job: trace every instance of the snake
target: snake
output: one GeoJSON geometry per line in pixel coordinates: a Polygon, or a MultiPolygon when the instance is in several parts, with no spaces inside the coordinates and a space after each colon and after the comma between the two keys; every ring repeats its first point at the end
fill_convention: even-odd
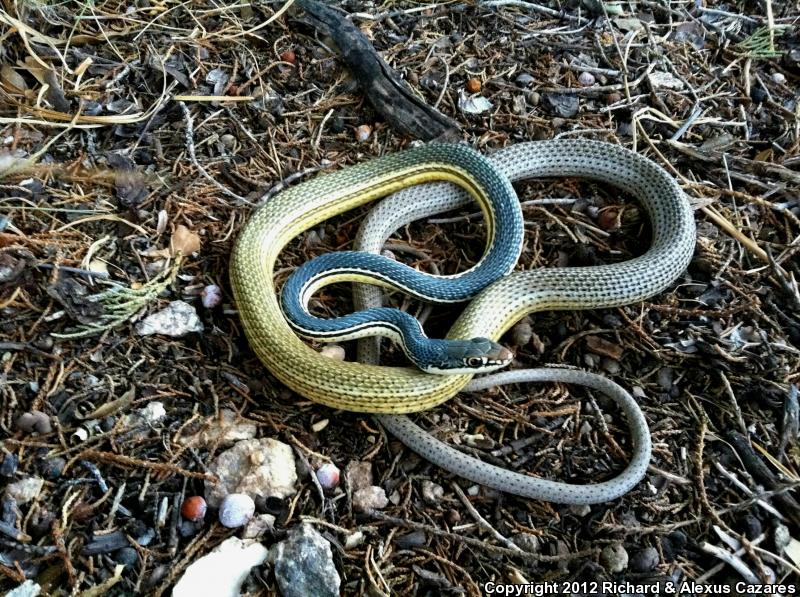
{"type": "MultiPolygon", "coordinates": [[[[290,240],[327,219],[419,183],[454,183],[472,196],[486,192],[470,172],[456,166],[450,158],[460,145],[431,144],[426,151],[401,151],[318,176],[282,191],[256,210],[243,227],[232,252],[229,275],[243,330],[254,353],[278,380],[303,397],[333,408],[376,414],[407,414],[435,407],[457,394],[473,378],[473,374],[431,375],[415,367],[391,367],[334,360],[318,352],[298,337],[284,316],[273,277],[278,256],[290,240]]],[[[645,210],[651,223],[652,241],[646,253],[623,262],[588,267],[548,268],[514,271],[487,286],[473,298],[450,329],[445,339],[487,338],[496,342],[519,319],[538,311],[611,308],[641,301],[666,289],[686,269],[695,246],[695,223],[689,202],[676,182],[662,167],[636,153],[612,144],[584,139],[561,139],[515,144],[498,153],[493,163],[501,163],[507,178],[575,177],[608,183],[633,196],[645,210]]],[[[437,184],[416,188],[413,203],[422,218],[427,205],[439,205],[441,200],[437,184]]],[[[476,168],[497,168],[482,162],[476,168]]]]}
{"type": "MultiPolygon", "coordinates": [[[[237,243],[231,263],[231,282],[245,331],[258,356],[276,377],[303,396],[330,406],[374,413],[383,426],[421,456],[457,475],[511,494],[567,504],[592,504],[614,499],[629,491],[644,476],[652,449],[646,420],[634,399],[621,386],[599,375],[580,370],[549,368],[512,370],[472,380],[472,375],[431,376],[422,371],[371,364],[337,362],[316,352],[290,333],[291,328],[281,315],[272,278],[277,255],[289,239],[330,216],[411,185],[436,179],[459,183],[461,190],[447,184],[431,183],[396,193],[373,209],[360,230],[356,248],[377,253],[393,230],[409,221],[460,207],[470,201],[469,177],[439,171],[442,165],[418,164],[419,155],[404,160],[393,155],[304,183],[284,192],[283,200],[262,207],[246,226],[237,243]],[[547,381],[581,384],[605,393],[621,407],[631,428],[634,451],[626,470],[607,482],[585,485],[556,482],[509,471],[472,458],[435,439],[404,416],[383,413],[413,412],[438,404],[463,389],[475,391],[498,384],[547,381]]],[[[664,290],[686,269],[695,247],[695,222],[687,200],[673,179],[655,163],[631,151],[608,143],[579,139],[521,143],[496,152],[489,161],[510,180],[539,177],[574,176],[609,183],[635,196],[645,209],[652,223],[652,244],[644,255],[616,264],[583,268],[555,268],[510,273],[480,292],[447,335],[455,339],[484,334],[498,339],[517,320],[536,311],[605,308],[634,303],[664,290]]],[[[361,284],[355,284],[355,307],[367,310],[381,305],[380,290],[361,284]]],[[[378,363],[377,337],[359,341],[359,361],[378,363]]]]}
{"type": "MultiPolygon", "coordinates": [[[[580,385],[602,392],[621,408],[631,430],[632,454],[624,470],[611,479],[598,483],[583,484],[554,481],[508,470],[468,455],[439,440],[403,415],[375,415],[376,419],[393,435],[421,457],[453,474],[499,491],[527,498],[569,505],[589,505],[611,501],[624,495],[639,483],[646,473],[651,454],[652,444],[646,419],[634,398],[620,385],[598,374],[569,368],[542,367],[506,371],[473,379],[462,391],[475,392],[502,385],[538,382],[557,382],[580,385]]],[[[389,237],[395,230],[413,221],[469,205],[470,197],[453,186],[445,184],[429,184],[424,187],[401,191],[379,203],[368,214],[361,225],[353,246],[358,251],[379,253],[389,237]]],[[[531,171],[523,165],[537,146],[521,144],[497,152],[489,158],[497,169],[514,181],[524,179],[531,171]]],[[[367,284],[354,284],[354,308],[358,311],[382,306],[381,288],[367,284]]],[[[381,355],[379,337],[362,338],[358,344],[358,362],[377,364],[381,355]]],[[[693,220],[681,219],[685,226],[675,230],[682,235],[672,241],[693,247],[693,220]]],[[[682,253],[681,262],[674,267],[676,272],[687,264],[686,254],[682,253]]],[[[676,196],[672,195],[670,200],[681,205],[676,196]]],[[[617,151],[616,146],[608,146],[608,151],[617,151]]]]}
{"type": "Polygon", "coordinates": [[[447,276],[431,275],[379,254],[361,251],[338,251],[324,254],[305,262],[292,273],[282,289],[282,306],[287,319],[296,332],[307,339],[331,342],[381,335],[394,339],[418,368],[428,373],[448,375],[459,373],[487,373],[508,366],[514,357],[511,351],[487,338],[477,337],[465,340],[428,338],[417,319],[405,312],[376,305],[351,314],[332,318],[321,318],[313,315],[308,307],[311,297],[324,286],[343,281],[366,280],[376,285],[400,291],[421,300],[438,303],[462,302],[473,297],[484,288],[513,270],[522,250],[524,223],[518,198],[508,179],[499,172],[479,153],[465,145],[443,146],[432,145],[408,151],[404,159],[420,164],[429,159],[458,172],[464,182],[470,184],[467,196],[476,199],[486,217],[487,238],[485,252],[475,265],[463,272],[447,276]]]}

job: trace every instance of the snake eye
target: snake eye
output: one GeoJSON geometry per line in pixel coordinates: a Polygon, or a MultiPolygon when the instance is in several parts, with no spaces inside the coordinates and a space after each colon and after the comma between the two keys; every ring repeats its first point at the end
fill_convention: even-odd
{"type": "Polygon", "coordinates": [[[466,362],[469,367],[477,368],[485,364],[487,359],[484,357],[469,357],[466,362]]]}

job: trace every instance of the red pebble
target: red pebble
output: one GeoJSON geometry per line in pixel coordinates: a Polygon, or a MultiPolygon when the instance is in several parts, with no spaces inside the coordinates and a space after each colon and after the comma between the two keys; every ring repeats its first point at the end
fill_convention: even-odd
{"type": "Polygon", "coordinates": [[[289,49],[280,54],[280,60],[288,63],[295,64],[296,60],[296,56],[294,51],[291,49],[289,49]]]}
{"type": "Polygon", "coordinates": [[[196,522],[204,519],[207,509],[206,501],[200,496],[191,496],[184,501],[181,508],[181,513],[184,518],[191,521],[196,522]]]}

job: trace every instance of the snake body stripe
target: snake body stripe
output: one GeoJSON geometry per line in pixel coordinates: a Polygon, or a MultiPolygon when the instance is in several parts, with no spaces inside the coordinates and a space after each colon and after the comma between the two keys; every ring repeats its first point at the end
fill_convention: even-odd
{"type": "MultiPolygon", "coordinates": [[[[471,375],[434,376],[409,368],[382,367],[334,361],[312,350],[293,334],[281,312],[272,277],[277,255],[289,239],[324,219],[410,185],[436,179],[455,182],[469,189],[462,173],[437,161],[437,157],[453,150],[453,146],[425,146],[430,153],[400,153],[321,176],[280,193],[251,217],[237,243],[231,263],[231,280],[244,328],[253,350],[276,377],[301,395],[332,407],[363,412],[400,414],[425,410],[450,398],[469,382],[471,375]]],[[[660,167],[633,152],[605,143],[583,140],[558,140],[517,145],[503,151],[501,159],[505,174],[515,178],[575,176],[606,182],[629,192],[640,201],[651,219],[653,243],[644,255],[622,263],[586,268],[553,268],[511,273],[478,294],[451,328],[447,338],[462,339],[483,336],[496,340],[515,322],[529,313],[546,310],[609,308],[635,302],[662,291],[685,270],[694,248],[694,222],[688,202],[674,180],[660,167]]],[[[414,208],[438,201],[438,197],[421,189],[415,192],[414,208]]]]}
{"type": "Polygon", "coordinates": [[[368,281],[407,293],[415,298],[431,302],[458,302],[467,300],[491,283],[513,270],[522,248],[524,224],[518,199],[508,180],[488,165],[482,156],[465,146],[446,146],[445,154],[455,167],[462,167],[474,180],[472,196],[477,199],[487,218],[488,237],[484,254],[472,268],[451,276],[433,276],[382,255],[355,251],[340,251],[324,254],[306,262],[294,271],[284,285],[282,295],[283,312],[294,329],[305,337],[324,341],[347,340],[364,335],[365,330],[399,339],[402,347],[414,363],[424,370],[450,373],[454,370],[487,371],[506,366],[514,355],[510,351],[486,339],[444,341],[427,338],[416,320],[408,314],[394,309],[375,308],[327,319],[315,316],[307,307],[312,295],[323,286],[337,282],[368,281]]]}

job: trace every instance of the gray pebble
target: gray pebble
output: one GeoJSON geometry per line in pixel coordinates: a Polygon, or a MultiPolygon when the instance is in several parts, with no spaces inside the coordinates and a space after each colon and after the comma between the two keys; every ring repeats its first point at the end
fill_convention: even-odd
{"type": "Polygon", "coordinates": [[[53,430],[48,416],[44,412],[33,410],[35,411],[25,412],[19,417],[16,422],[17,427],[22,431],[26,433],[32,433],[34,432],[42,434],[50,433],[53,430]]]}
{"type": "Polygon", "coordinates": [[[648,547],[633,554],[633,555],[630,559],[630,567],[633,572],[649,572],[655,569],[660,563],[660,556],[658,550],[653,547],[648,547]]]}
{"type": "Polygon", "coordinates": [[[608,572],[612,574],[620,573],[628,567],[629,556],[626,550],[621,543],[608,545],[601,551],[600,558],[601,563],[608,572]]]}
{"type": "Polygon", "coordinates": [[[674,372],[671,368],[667,367],[662,367],[659,371],[657,375],[657,382],[662,389],[666,390],[671,389],[673,382],[674,372]]]}
{"type": "Polygon", "coordinates": [[[255,511],[255,504],[253,500],[249,495],[233,493],[227,495],[223,500],[220,506],[219,513],[219,520],[222,525],[228,528],[237,528],[245,525],[252,517],[255,511]]]}
{"type": "Polygon", "coordinates": [[[533,84],[534,80],[535,80],[533,76],[527,73],[522,73],[517,76],[515,80],[516,84],[522,87],[527,87],[533,84]]]}
{"type": "Polygon", "coordinates": [[[137,564],[139,559],[136,549],[129,547],[125,547],[116,551],[114,555],[114,560],[118,563],[124,566],[133,566],[137,564]]]}
{"type": "Polygon", "coordinates": [[[339,597],[341,580],[334,564],[330,543],[309,524],[304,524],[299,528],[293,529],[285,540],[276,544],[271,548],[268,556],[273,565],[276,580],[283,597],[305,597],[311,595],[318,597],[339,597]]]}

